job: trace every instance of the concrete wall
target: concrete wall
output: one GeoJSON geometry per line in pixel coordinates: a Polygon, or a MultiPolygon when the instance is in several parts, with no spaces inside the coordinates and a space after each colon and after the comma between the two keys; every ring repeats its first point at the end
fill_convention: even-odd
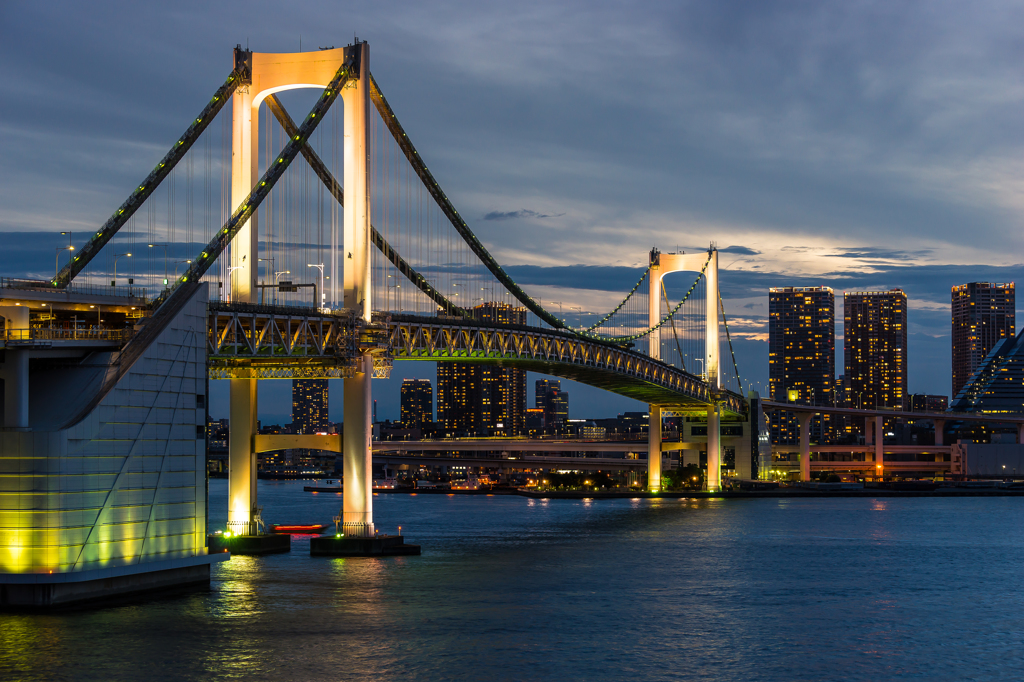
{"type": "Polygon", "coordinates": [[[964,475],[975,477],[988,477],[1019,476],[1024,475],[1024,445],[1014,444],[996,444],[958,443],[962,459],[962,471],[964,475]]]}
{"type": "Polygon", "coordinates": [[[205,395],[207,291],[204,286],[81,421],[60,429],[52,415],[69,413],[69,406],[89,405],[101,387],[96,375],[112,376],[118,356],[93,357],[91,371],[41,372],[29,378],[36,399],[30,399],[30,431],[0,431],[0,574],[58,574],[137,565],[140,571],[155,570],[162,560],[205,556],[205,408],[197,406],[197,395],[205,395]],[[106,363],[106,370],[95,372],[97,363],[106,363]]]}

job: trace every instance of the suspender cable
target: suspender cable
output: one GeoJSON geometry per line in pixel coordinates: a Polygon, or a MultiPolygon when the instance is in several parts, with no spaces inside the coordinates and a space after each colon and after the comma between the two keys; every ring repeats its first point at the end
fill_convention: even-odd
{"type": "MultiPolygon", "coordinates": [[[[303,147],[308,138],[316,128],[338,96],[340,89],[350,79],[359,75],[358,51],[353,51],[339,69],[295,135],[291,136],[287,145],[256,184],[253,189],[235,210],[219,232],[178,280],[172,292],[163,294],[152,303],[154,309],[162,308],[165,304],[191,297],[197,287],[202,276],[227,247],[240,229],[259,207],[303,147]]],[[[161,313],[158,309],[154,317],[161,313]]]]}
{"type": "Polygon", "coordinates": [[[78,253],[51,281],[53,287],[64,288],[76,277],[124,225],[173,169],[223,107],[239,84],[251,81],[251,52],[235,48],[235,67],[198,116],[158,164],[78,253]]]}
{"type": "MultiPolygon", "coordinates": [[[[436,289],[418,272],[404,260],[394,248],[389,244],[375,227],[371,226],[371,240],[381,252],[397,269],[449,315],[469,316],[464,310],[453,303],[436,289]]],[[[319,157],[309,146],[304,144],[301,151],[306,161],[321,181],[330,191],[339,205],[343,205],[343,188],[319,157]]],[[[298,132],[292,119],[276,96],[271,94],[265,100],[270,110],[275,116],[292,140],[298,132]]]]}

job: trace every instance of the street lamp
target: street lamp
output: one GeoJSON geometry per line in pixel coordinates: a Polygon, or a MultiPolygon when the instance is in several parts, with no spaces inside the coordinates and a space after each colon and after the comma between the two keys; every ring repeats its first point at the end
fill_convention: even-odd
{"type": "Polygon", "coordinates": [[[307,267],[314,267],[318,269],[320,273],[320,302],[319,308],[323,308],[325,303],[326,295],[324,291],[324,263],[318,264],[307,264],[307,267]]]}
{"type": "Polygon", "coordinates": [[[231,277],[233,272],[238,269],[242,268],[244,266],[231,266],[227,268],[227,285],[228,283],[227,292],[227,298],[228,302],[231,302],[231,277]]]}
{"type": "Polygon", "coordinates": [[[163,282],[165,288],[168,284],[168,250],[167,252],[168,244],[148,244],[148,247],[151,248],[159,247],[163,248],[165,257],[165,274],[163,282]]]}
{"type": "Polygon", "coordinates": [[[277,304],[278,300],[278,293],[280,285],[279,280],[280,276],[284,274],[291,274],[291,270],[286,270],[284,271],[275,271],[274,276],[275,280],[274,299],[274,303],[277,304]]]}
{"type": "Polygon", "coordinates": [[[191,259],[187,259],[187,260],[176,261],[176,281],[178,278],[178,264],[184,263],[187,264],[191,264],[192,260],[191,259]]]}
{"type": "Polygon", "coordinates": [[[582,323],[581,318],[582,314],[582,310],[580,306],[572,306],[571,305],[570,310],[576,310],[578,313],[578,327],[582,329],[582,323]]]}
{"type": "MultiPolygon", "coordinates": [[[[74,252],[74,246],[69,245],[65,247],[56,247],[55,262],[55,278],[59,271],[59,255],[61,251],[68,250],[69,252],[74,252]]],[[[70,253],[69,254],[70,259],[70,253]]]]}
{"type": "Polygon", "coordinates": [[[116,286],[116,277],[117,259],[121,257],[130,257],[133,255],[130,253],[124,253],[122,254],[115,254],[114,258],[113,275],[113,279],[111,282],[111,286],[114,287],[116,286]]]}

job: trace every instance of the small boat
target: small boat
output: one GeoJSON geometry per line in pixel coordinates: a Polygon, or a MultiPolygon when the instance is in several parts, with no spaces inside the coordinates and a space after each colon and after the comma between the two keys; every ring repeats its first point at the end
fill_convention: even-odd
{"type": "Polygon", "coordinates": [[[278,534],[301,535],[320,535],[328,526],[320,524],[271,524],[271,529],[273,533],[278,534]]]}

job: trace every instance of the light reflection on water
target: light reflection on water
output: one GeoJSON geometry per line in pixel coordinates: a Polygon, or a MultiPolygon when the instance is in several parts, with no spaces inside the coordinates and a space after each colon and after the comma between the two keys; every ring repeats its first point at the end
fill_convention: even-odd
{"type": "MultiPolygon", "coordinates": [[[[45,615],[0,614],[0,679],[358,679],[757,680],[1015,679],[1024,623],[1020,569],[1024,557],[1023,500],[1009,498],[942,499],[678,500],[536,500],[504,496],[378,495],[374,499],[377,519],[384,530],[402,525],[410,540],[424,545],[424,556],[387,559],[314,558],[308,555],[309,537],[295,537],[291,554],[236,558],[216,566],[211,591],[97,610],[45,615]]],[[[324,523],[338,512],[339,496],[303,494],[300,483],[259,483],[267,522],[324,523]]],[[[212,527],[224,522],[224,481],[211,481],[212,527]]]]}

